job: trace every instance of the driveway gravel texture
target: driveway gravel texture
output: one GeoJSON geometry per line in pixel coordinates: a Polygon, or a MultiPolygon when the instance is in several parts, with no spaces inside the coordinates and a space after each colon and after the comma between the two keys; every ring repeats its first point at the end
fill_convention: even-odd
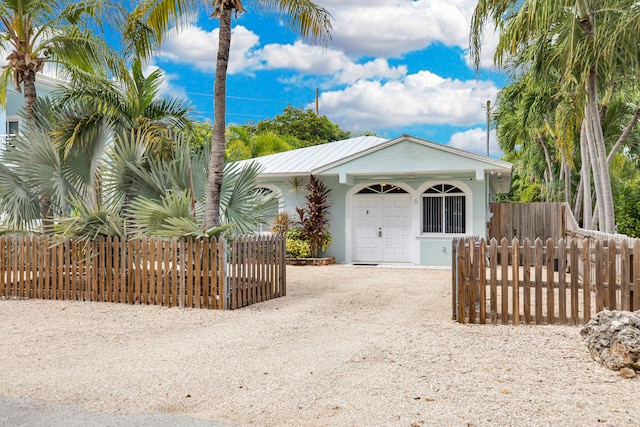
{"type": "Polygon", "coordinates": [[[70,414],[55,412],[68,422],[90,413],[99,425],[117,425],[125,416],[152,417],[183,417],[184,425],[288,426],[640,426],[640,378],[625,379],[592,361],[577,327],[463,325],[451,320],[451,271],[416,268],[389,268],[334,265],[318,267],[287,266],[287,296],[234,311],[218,311],[84,302],[0,299],[0,425],[15,425],[23,418],[2,416],[2,407],[24,407],[24,420],[41,405],[70,410],[70,414]]]}

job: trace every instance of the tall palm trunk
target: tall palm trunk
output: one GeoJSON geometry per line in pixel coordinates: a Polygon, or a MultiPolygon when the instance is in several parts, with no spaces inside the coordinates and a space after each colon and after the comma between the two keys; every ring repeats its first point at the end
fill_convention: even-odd
{"type": "Polygon", "coordinates": [[[571,174],[571,168],[567,158],[564,156],[563,163],[565,173],[564,186],[565,200],[567,205],[571,205],[572,197],[571,174]]]}
{"type": "Polygon", "coordinates": [[[25,113],[27,122],[31,122],[34,118],[36,105],[37,101],[36,84],[36,72],[32,70],[29,70],[24,73],[24,81],[23,79],[24,91],[25,113]]]}
{"type": "MultiPolygon", "coordinates": [[[[584,119],[586,132],[585,133],[588,150],[588,160],[593,172],[593,182],[595,190],[596,200],[596,206],[601,214],[604,211],[603,200],[602,180],[600,178],[601,174],[599,162],[597,160],[597,151],[595,142],[595,138],[592,125],[589,116],[589,109],[585,106],[585,115],[584,119]]],[[[592,220],[592,226],[588,228],[595,228],[595,216],[592,220]]]]}
{"type": "Polygon", "coordinates": [[[553,165],[548,147],[543,137],[539,136],[535,136],[536,141],[542,146],[545,157],[545,159],[547,166],[547,170],[549,174],[549,181],[554,184],[555,180],[555,177],[553,169],[553,165]]]}
{"type": "Polygon", "coordinates": [[[618,139],[611,149],[608,155],[607,160],[610,165],[613,158],[622,146],[629,136],[640,118],[640,105],[634,113],[634,114],[618,139]]]}
{"type": "Polygon", "coordinates": [[[231,37],[231,19],[232,7],[226,2],[221,8],[219,19],[220,23],[217,63],[214,86],[214,123],[209,170],[206,215],[205,225],[207,229],[220,226],[220,196],[223,174],[225,150],[226,93],[226,83],[231,37]]]}
{"type": "Polygon", "coordinates": [[[580,144],[580,148],[582,163],[581,174],[582,172],[583,194],[583,199],[584,203],[583,208],[583,227],[590,230],[593,226],[592,221],[592,204],[591,181],[589,149],[587,145],[587,138],[586,121],[583,120],[581,131],[580,144]]]}
{"type": "Polygon", "coordinates": [[[587,85],[588,97],[588,127],[593,128],[593,133],[596,153],[592,160],[598,163],[598,168],[599,176],[594,175],[594,180],[599,180],[601,184],[602,194],[602,198],[601,227],[601,231],[612,233],[615,231],[615,224],[614,207],[610,176],[604,137],[602,129],[598,107],[597,96],[596,70],[594,65],[590,72],[587,85]]]}

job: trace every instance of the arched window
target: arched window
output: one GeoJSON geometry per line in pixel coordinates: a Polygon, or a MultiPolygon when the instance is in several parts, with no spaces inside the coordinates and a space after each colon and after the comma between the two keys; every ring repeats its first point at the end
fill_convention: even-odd
{"type": "Polygon", "coordinates": [[[357,194],[405,194],[408,192],[403,189],[394,185],[382,183],[379,184],[371,185],[359,191],[357,194]]]}
{"type": "Polygon", "coordinates": [[[457,187],[447,184],[438,184],[427,189],[423,194],[422,201],[423,214],[422,233],[465,233],[466,213],[466,198],[464,192],[457,187]]]}

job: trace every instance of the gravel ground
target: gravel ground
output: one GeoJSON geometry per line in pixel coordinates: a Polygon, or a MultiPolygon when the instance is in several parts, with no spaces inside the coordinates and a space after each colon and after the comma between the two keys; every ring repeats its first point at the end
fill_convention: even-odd
{"type": "Polygon", "coordinates": [[[0,300],[0,397],[37,399],[53,404],[74,405],[99,414],[167,414],[215,421],[234,426],[298,425],[303,426],[419,426],[423,425],[468,426],[541,426],[640,425],[640,378],[626,380],[592,361],[576,327],[459,325],[451,320],[450,270],[437,270],[334,266],[318,267],[288,267],[288,296],[231,312],[62,301],[0,300]]]}

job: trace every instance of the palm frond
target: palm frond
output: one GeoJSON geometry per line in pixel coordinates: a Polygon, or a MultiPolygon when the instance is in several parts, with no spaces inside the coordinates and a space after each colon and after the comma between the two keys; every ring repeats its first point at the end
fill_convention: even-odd
{"type": "Polygon", "coordinates": [[[136,232],[142,235],[162,237],[176,237],[183,236],[185,232],[191,233],[195,230],[201,231],[202,229],[196,220],[191,209],[191,198],[187,191],[168,191],[161,200],[156,200],[141,196],[135,198],[130,204],[127,210],[127,214],[131,219],[131,223],[136,232]]]}
{"type": "Polygon", "coordinates": [[[256,191],[257,177],[262,169],[254,162],[242,168],[238,163],[230,163],[225,166],[220,199],[221,223],[232,225],[232,231],[233,235],[248,234],[254,234],[264,220],[271,207],[275,194],[256,191]]]}
{"type": "Polygon", "coordinates": [[[44,230],[66,237],[72,237],[84,241],[96,240],[100,237],[110,236],[111,237],[125,237],[125,231],[123,221],[119,213],[112,208],[106,207],[100,207],[87,203],[82,200],[77,199],[72,201],[72,205],[74,209],[74,215],[61,217],[52,222],[51,230],[44,230]]]}

